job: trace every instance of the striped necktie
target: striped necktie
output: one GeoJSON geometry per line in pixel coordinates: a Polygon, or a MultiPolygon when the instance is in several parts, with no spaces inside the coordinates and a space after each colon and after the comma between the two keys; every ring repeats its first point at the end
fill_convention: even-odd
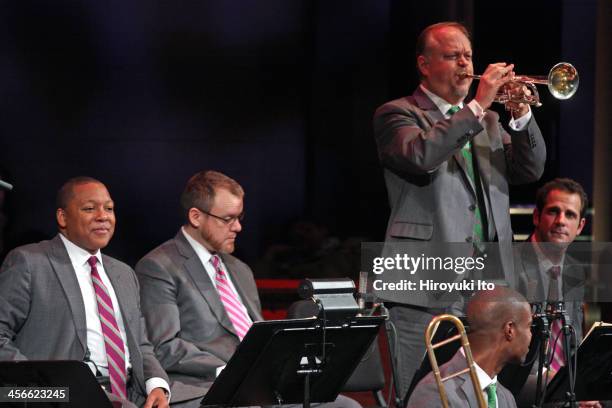
{"type": "MultiPolygon", "coordinates": [[[[549,349],[551,350],[552,356],[550,366],[551,370],[558,371],[565,363],[565,357],[563,347],[563,336],[561,335],[562,327],[562,322],[560,318],[553,321],[551,328],[551,336],[549,342],[549,349]]],[[[549,282],[548,301],[559,301],[561,298],[558,285],[558,280],[561,271],[559,266],[553,266],[548,270],[549,278],[550,278],[549,282]]]]}
{"type": "Polygon", "coordinates": [[[211,261],[216,273],[215,278],[217,291],[238,337],[242,342],[242,340],[248,331],[252,323],[244,306],[232,289],[227,276],[221,265],[220,258],[216,255],[211,256],[211,261]]]}
{"type": "MultiPolygon", "coordinates": [[[[461,153],[465,161],[467,173],[470,180],[474,186],[477,186],[477,180],[475,174],[475,170],[471,148],[471,144],[469,140],[462,148],[461,153]]],[[[483,224],[480,206],[477,199],[474,208],[474,215],[473,238],[474,242],[484,242],[483,224]]],[[[460,110],[459,106],[452,106],[447,110],[447,115],[451,116],[460,110]]]]}
{"type": "Polygon", "coordinates": [[[108,291],[101,279],[97,269],[97,257],[91,256],[87,261],[91,268],[91,275],[94,289],[104,342],[107,359],[108,369],[111,388],[111,393],[123,399],[127,399],[126,382],[125,350],[116,319],[112,301],[108,291]]]}

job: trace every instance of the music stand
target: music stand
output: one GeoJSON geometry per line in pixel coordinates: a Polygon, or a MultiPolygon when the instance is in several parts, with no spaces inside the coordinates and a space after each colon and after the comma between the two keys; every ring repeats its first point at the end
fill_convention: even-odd
{"type": "Polygon", "coordinates": [[[5,387],[68,387],[69,402],[29,402],[7,403],[7,406],[21,407],[26,406],[34,406],[38,408],[52,408],[56,407],[75,408],[110,408],[114,407],[96,380],[88,365],[82,361],[62,360],[28,361],[0,361],[0,386],[5,387]]]}
{"type": "Polygon", "coordinates": [[[302,404],[306,407],[309,402],[329,402],[335,400],[344,384],[350,376],[375,338],[384,319],[382,316],[351,317],[342,324],[331,324],[324,328],[320,319],[313,318],[289,320],[255,322],[224,369],[220,374],[202,401],[202,407],[213,406],[240,406],[294,404],[302,404]]]}
{"type": "MultiPolygon", "coordinates": [[[[591,400],[607,401],[612,399],[612,388],[610,384],[612,380],[612,326],[596,326],[587,336],[577,349],[577,371],[575,389],[576,401],[591,400]]],[[[559,371],[548,386],[544,402],[550,402],[565,401],[566,393],[569,388],[567,367],[563,366],[559,371]]]]}

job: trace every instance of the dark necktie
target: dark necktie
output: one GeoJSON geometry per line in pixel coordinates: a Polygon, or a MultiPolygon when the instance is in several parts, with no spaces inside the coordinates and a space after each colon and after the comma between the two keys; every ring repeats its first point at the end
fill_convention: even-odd
{"type": "MultiPolygon", "coordinates": [[[[465,161],[467,173],[468,176],[473,185],[477,188],[478,181],[476,177],[470,140],[462,147],[461,153],[465,161]]],[[[480,242],[484,241],[483,225],[480,207],[477,199],[476,201],[474,213],[475,213],[475,219],[473,229],[473,238],[474,242],[480,242]]],[[[460,110],[459,106],[452,106],[447,110],[447,115],[453,115],[460,110]]]]}
{"type": "Polygon", "coordinates": [[[127,399],[126,384],[125,356],[124,345],[117,322],[111,298],[106,287],[102,281],[97,269],[97,257],[91,256],[87,261],[91,268],[91,276],[96,297],[98,310],[107,358],[108,369],[111,388],[111,393],[123,399],[127,399]]]}

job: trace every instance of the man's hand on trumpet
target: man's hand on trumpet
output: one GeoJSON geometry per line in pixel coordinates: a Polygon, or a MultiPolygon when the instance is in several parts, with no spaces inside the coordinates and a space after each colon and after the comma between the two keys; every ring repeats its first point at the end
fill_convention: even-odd
{"type": "MultiPolygon", "coordinates": [[[[525,99],[531,96],[532,94],[531,90],[526,86],[520,83],[516,82],[509,82],[503,86],[506,87],[506,91],[510,97],[511,100],[516,100],[525,99]]],[[[509,101],[505,103],[505,109],[511,112],[514,119],[517,119],[527,114],[530,109],[529,104],[525,103],[520,103],[509,101]]]]}
{"type": "Polygon", "coordinates": [[[488,109],[494,101],[497,95],[499,89],[514,78],[514,71],[513,73],[514,64],[508,64],[501,62],[503,63],[498,63],[490,64],[480,78],[479,84],[476,93],[475,100],[480,104],[483,109],[488,109]]]}

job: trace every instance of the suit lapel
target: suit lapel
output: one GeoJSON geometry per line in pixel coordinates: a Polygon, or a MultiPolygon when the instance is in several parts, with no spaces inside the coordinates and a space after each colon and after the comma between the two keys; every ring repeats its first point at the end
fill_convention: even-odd
{"type": "Polygon", "coordinates": [[[185,258],[184,267],[219,322],[225,329],[235,334],[236,333],[216,290],[209,276],[196,253],[184,236],[180,229],[175,238],[176,245],[179,252],[185,258]]]}
{"type": "Polygon", "coordinates": [[[544,285],[537,256],[533,247],[534,243],[530,242],[526,242],[524,245],[521,258],[522,258],[523,268],[527,276],[527,293],[529,296],[529,291],[532,291],[534,298],[538,301],[545,301],[547,293],[545,293],[547,288],[544,288],[544,285]]]}
{"type": "Polygon", "coordinates": [[[69,258],[68,253],[58,234],[54,239],[48,242],[49,247],[49,259],[52,267],[62,287],[72,313],[76,331],[77,337],[83,348],[83,350],[87,350],[87,328],[85,312],[85,308],[79,284],[76,277],[76,273],[69,258]]]}
{"type": "MultiPolygon", "coordinates": [[[[436,122],[444,119],[444,115],[430,98],[418,87],[413,94],[414,101],[423,112],[424,110],[424,115],[430,126],[434,126],[436,122]]],[[[476,196],[476,191],[473,182],[468,175],[466,162],[460,149],[452,155],[461,170],[462,170],[464,178],[467,184],[471,189],[472,193],[476,196]]]]}

